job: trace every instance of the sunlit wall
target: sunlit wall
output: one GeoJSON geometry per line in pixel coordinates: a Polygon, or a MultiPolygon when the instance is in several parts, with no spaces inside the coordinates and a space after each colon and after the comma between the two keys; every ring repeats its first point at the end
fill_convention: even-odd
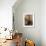
{"type": "Polygon", "coordinates": [[[6,28],[12,29],[12,7],[16,0],[0,0],[0,27],[8,27],[6,28]]]}

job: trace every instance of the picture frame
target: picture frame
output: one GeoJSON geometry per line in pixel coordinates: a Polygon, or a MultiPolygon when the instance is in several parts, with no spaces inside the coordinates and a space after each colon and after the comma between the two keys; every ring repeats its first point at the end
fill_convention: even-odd
{"type": "Polygon", "coordinates": [[[34,27],[34,13],[30,12],[27,12],[23,14],[23,26],[26,27],[34,27]]]}

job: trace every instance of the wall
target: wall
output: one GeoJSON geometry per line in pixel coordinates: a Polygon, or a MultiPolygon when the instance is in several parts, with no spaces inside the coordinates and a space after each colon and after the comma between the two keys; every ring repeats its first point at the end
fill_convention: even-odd
{"type": "Polygon", "coordinates": [[[41,3],[41,38],[42,46],[46,46],[46,0],[42,0],[41,3]]]}
{"type": "MultiPolygon", "coordinates": [[[[25,9],[31,9],[32,11],[35,11],[35,28],[28,28],[28,29],[23,27],[23,21],[22,20],[24,20],[22,19],[23,18],[22,15],[17,16],[17,14],[16,14],[16,17],[15,17],[15,27],[18,31],[23,32],[25,39],[27,37],[28,39],[34,39],[34,40],[38,46],[41,46],[39,45],[40,43],[39,41],[40,41],[40,39],[41,39],[41,42],[42,42],[42,46],[46,46],[46,36],[45,36],[46,35],[46,0],[41,0],[41,15],[40,15],[40,11],[36,9],[40,9],[39,7],[40,7],[39,3],[40,4],[40,0],[32,0],[32,1],[30,0],[31,2],[30,3],[31,3],[30,5],[28,4],[27,3],[25,4],[26,1],[24,1],[24,3],[22,4],[23,6],[21,6],[22,8],[20,8],[20,6],[18,6],[20,10],[20,12],[22,13],[21,11],[24,11],[25,10],[26,11],[25,9]],[[35,9],[34,10],[32,10],[32,8],[34,8],[35,7],[35,9]],[[40,38],[40,35],[41,35],[41,38],[40,38]],[[34,5],[32,6],[32,4],[34,5]],[[26,5],[25,7],[24,5],[26,5]],[[29,6],[28,8],[27,6],[29,6]],[[28,37],[27,34],[28,34],[28,37]],[[28,38],[29,35],[29,38],[28,38]],[[37,4],[35,5],[35,4],[37,4]],[[31,7],[29,8],[29,7],[31,7]],[[39,21],[39,20],[41,20],[39,21]],[[40,26],[40,25],[42,25],[40,26]],[[38,40],[39,39],[39,41],[38,40]],[[32,3],[31,2],[32,2],[32,3]],[[33,3],[34,3],[34,4],[33,3]],[[31,6],[30,5],[31,5],[31,6]],[[23,7],[24,6],[24,7],[23,7]],[[26,8],[27,7],[27,8],[26,8]],[[23,10],[22,10],[23,9],[23,10]],[[19,21],[19,22],[18,22],[19,21]],[[40,34],[39,34],[40,33],[40,34]],[[38,35],[37,35],[38,34],[38,35]]],[[[12,6],[13,6],[13,4],[16,2],[16,0],[0,0],[0,26],[7,27],[11,29],[12,28],[12,6]]],[[[16,6],[14,7],[14,13],[15,13],[15,10],[18,11],[16,13],[18,13],[19,12],[19,10],[17,10],[18,8],[17,9],[15,9],[16,8],[16,6]]],[[[29,1],[28,1],[29,2],[29,1]]]]}
{"type": "Polygon", "coordinates": [[[13,4],[17,1],[15,0],[0,0],[0,27],[6,27],[10,29],[12,29],[12,8],[13,4]]]}
{"type": "MultiPolygon", "coordinates": [[[[24,39],[27,39],[25,38],[29,39],[34,40],[36,45],[37,46],[41,46],[41,36],[40,32],[41,28],[40,21],[41,17],[40,19],[41,13],[40,15],[41,11],[41,1],[39,0],[23,0],[22,3],[20,3],[16,8],[16,5],[13,6],[14,19],[15,20],[14,25],[15,23],[15,29],[19,30],[18,31],[18,32],[22,32],[23,34],[24,39]],[[23,13],[25,13],[26,12],[34,12],[34,22],[35,20],[34,24],[35,23],[34,27],[24,27],[23,24],[23,13]]],[[[19,1],[18,0],[18,2],[19,2],[19,1]]]]}

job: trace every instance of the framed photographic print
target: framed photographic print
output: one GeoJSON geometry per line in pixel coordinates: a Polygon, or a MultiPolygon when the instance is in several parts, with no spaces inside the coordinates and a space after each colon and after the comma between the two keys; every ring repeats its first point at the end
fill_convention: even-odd
{"type": "Polygon", "coordinates": [[[23,26],[26,27],[34,27],[34,13],[30,13],[32,12],[28,13],[24,13],[23,16],[23,26]]]}

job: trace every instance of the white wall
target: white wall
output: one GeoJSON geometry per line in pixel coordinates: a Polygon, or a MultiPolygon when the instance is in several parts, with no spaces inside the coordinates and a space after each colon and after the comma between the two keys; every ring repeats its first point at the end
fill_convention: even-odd
{"type": "MultiPolygon", "coordinates": [[[[18,31],[23,33],[25,38],[28,37],[26,38],[35,40],[36,44],[36,46],[42,46],[46,46],[46,0],[24,0],[24,2],[23,2],[19,5],[16,7],[16,4],[14,5],[13,10],[15,17],[15,23],[14,21],[15,25],[15,29],[19,30],[18,31]],[[25,27],[24,29],[23,24],[23,13],[27,11],[34,11],[35,15],[35,27],[33,28],[27,28],[25,27]],[[40,44],[41,44],[42,45],[40,45],[40,44]]],[[[18,2],[19,2],[19,1],[18,0],[18,2]]]]}
{"type": "MultiPolygon", "coordinates": [[[[34,39],[36,42],[37,45],[39,46],[38,44],[41,44],[42,41],[42,46],[46,46],[46,36],[45,35],[46,35],[46,0],[41,0],[41,15],[40,15],[40,5],[39,4],[40,4],[40,0],[32,0],[32,1],[30,0],[31,2],[28,1],[29,2],[29,4],[26,3],[26,4],[23,4],[23,6],[20,5],[19,7],[19,9],[18,8],[16,10],[19,13],[20,10],[20,13],[23,13],[24,12],[24,9],[26,11],[27,9],[29,9],[35,12],[35,28],[29,28],[27,29],[27,28],[25,28],[22,26],[23,25],[23,21],[22,21],[23,19],[22,19],[23,17],[22,17],[22,14],[21,15],[20,14],[16,14],[16,17],[15,18],[16,20],[15,20],[15,26],[18,31],[23,32],[25,38],[27,37],[28,39],[34,39]],[[35,10],[32,10],[32,8],[35,8],[35,10]],[[29,4],[31,4],[31,8],[29,4]],[[23,8],[20,8],[20,6],[23,8]],[[41,35],[41,38],[40,38],[40,35],[41,35]],[[27,7],[28,5],[29,7],[27,7]],[[23,11],[23,12],[21,12],[21,11],[23,11]],[[18,17],[17,15],[19,15],[18,17]],[[27,34],[29,35],[27,36],[27,34]],[[35,4],[37,4],[35,5],[35,4]],[[32,5],[34,5],[32,6],[32,5]],[[21,9],[19,10],[19,9],[21,9]],[[40,25],[42,25],[40,26],[40,25]],[[41,41],[40,40],[41,39],[41,41]],[[34,3],[34,4],[33,3],[34,3]],[[26,6],[25,6],[26,5],[26,6]],[[30,7],[30,8],[29,7],[30,7]],[[17,10],[18,9],[18,10],[17,10]],[[23,10],[22,10],[23,9],[23,10]],[[38,9],[39,9],[39,10],[38,9]],[[37,35],[38,34],[38,35],[37,35]],[[31,36],[31,37],[30,37],[31,36]],[[29,38],[28,37],[29,37],[29,38]],[[39,40],[38,40],[39,39],[39,40]]],[[[12,28],[12,7],[16,0],[0,0],[0,26],[7,27],[11,29],[12,28]]],[[[26,1],[24,2],[25,3],[26,1]]],[[[14,7],[15,10],[15,7],[14,7]]]]}
{"type": "Polygon", "coordinates": [[[0,0],[0,27],[6,27],[10,29],[12,28],[12,7],[16,0],[0,0]]]}
{"type": "Polygon", "coordinates": [[[42,0],[41,3],[41,34],[42,46],[46,46],[46,0],[42,0]]]}
{"type": "MultiPolygon", "coordinates": [[[[15,27],[16,30],[17,28],[18,32],[22,32],[23,34],[23,36],[26,40],[26,38],[31,39],[35,41],[36,46],[41,46],[41,32],[40,34],[41,30],[41,26],[40,24],[41,22],[40,21],[41,17],[40,19],[41,13],[41,0],[23,0],[23,1],[19,6],[18,4],[17,8],[15,4],[13,8],[15,23],[14,21],[15,27]],[[35,19],[34,17],[35,23],[34,21],[35,25],[34,26],[36,27],[24,27],[23,24],[23,13],[25,13],[26,12],[34,12],[35,19]]],[[[19,2],[19,1],[18,0],[18,2],[19,2]]]]}

